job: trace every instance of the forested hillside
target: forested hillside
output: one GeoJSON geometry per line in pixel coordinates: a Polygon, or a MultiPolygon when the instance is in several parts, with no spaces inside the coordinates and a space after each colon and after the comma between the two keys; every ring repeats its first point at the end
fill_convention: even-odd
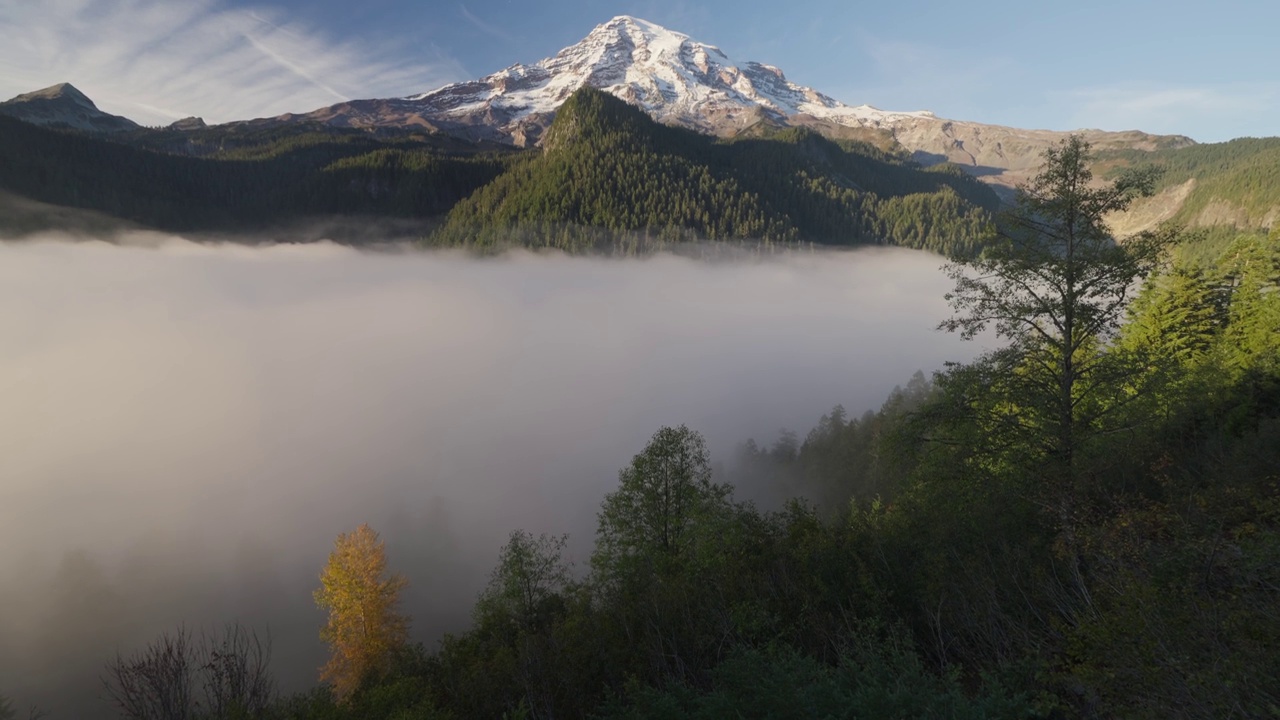
{"type": "Polygon", "coordinates": [[[922,169],[908,160],[856,141],[833,142],[802,128],[725,141],[657,124],[640,111],[602,92],[586,89],[575,94],[562,109],[543,150],[519,151],[469,143],[443,135],[342,130],[317,126],[239,126],[190,130],[145,130],[110,139],[41,128],[0,117],[0,188],[40,201],[97,211],[159,229],[255,231],[307,218],[333,216],[413,218],[425,221],[418,234],[424,244],[492,248],[514,245],[551,246],[573,251],[598,250],[632,251],[687,240],[753,240],[770,245],[875,243],[927,249],[942,253],[972,253],[978,248],[998,200],[989,189],[950,166],[922,169]],[[433,218],[444,224],[437,233],[431,229],[433,218]]]}
{"type": "MultiPolygon", "coordinates": [[[[473,610],[471,628],[430,648],[407,644],[403,627],[414,611],[396,600],[408,577],[388,574],[385,547],[371,527],[338,536],[315,599],[330,614],[321,634],[334,652],[321,686],[284,698],[227,690],[233,711],[179,716],[296,719],[530,717],[685,718],[937,717],[954,718],[1261,718],[1280,709],[1280,273],[1280,237],[1241,236],[1207,266],[1169,262],[1170,233],[1150,234],[1118,247],[1106,231],[1102,216],[1151,190],[1149,174],[1091,190],[1087,150],[1076,138],[1049,154],[1049,165],[1000,223],[1001,239],[983,257],[958,259],[947,328],[968,333],[990,320],[1007,344],[928,378],[919,373],[880,408],[853,420],[838,406],[801,440],[787,432],[769,447],[746,441],[725,472],[713,472],[703,438],[687,426],[660,428],[626,467],[600,506],[593,550],[584,568],[568,566],[564,538],[512,531],[473,610]],[[772,487],[778,510],[765,511],[736,497],[734,485],[772,487]],[[1133,283],[1146,278],[1140,296],[1128,302],[1133,283]]],[[[171,634],[136,656],[108,661],[107,687],[126,717],[142,718],[119,698],[148,701],[173,684],[165,679],[177,656],[207,678],[218,666],[177,650],[171,634]],[[159,683],[125,685],[136,674],[159,683]]],[[[233,625],[235,676],[255,688],[271,687],[245,631],[233,625]]]]}
{"type": "Polygon", "coordinates": [[[1241,138],[1227,142],[1152,151],[1108,151],[1099,154],[1098,169],[1109,176],[1135,166],[1152,165],[1164,169],[1156,190],[1160,191],[1147,203],[1146,216],[1169,220],[1205,231],[1190,252],[1200,262],[1209,263],[1241,232],[1264,232],[1280,226],[1280,138],[1241,138]]]}
{"type": "MultiPolygon", "coordinates": [[[[443,144],[409,138],[387,142],[364,133],[329,130],[309,132],[264,130],[249,134],[220,135],[214,130],[203,131],[181,152],[159,152],[110,139],[39,127],[0,116],[0,188],[43,202],[97,211],[159,229],[184,231],[203,230],[251,231],[308,217],[343,214],[368,214],[395,217],[430,217],[446,213],[456,202],[499,175],[508,166],[512,153],[461,151],[452,139],[443,144]]],[[[161,131],[151,139],[163,146],[175,142],[173,132],[161,131]]]]}
{"type": "Polygon", "coordinates": [[[859,142],[836,143],[805,129],[781,130],[766,137],[721,141],[683,129],[659,125],[639,110],[603,92],[584,88],[565,101],[546,137],[544,150],[457,206],[433,243],[498,248],[514,242],[573,250],[703,238],[715,240],[754,239],[781,246],[800,242],[830,244],[880,243],[958,253],[973,252],[998,202],[991,190],[949,166],[925,170],[906,160],[859,142]]]}

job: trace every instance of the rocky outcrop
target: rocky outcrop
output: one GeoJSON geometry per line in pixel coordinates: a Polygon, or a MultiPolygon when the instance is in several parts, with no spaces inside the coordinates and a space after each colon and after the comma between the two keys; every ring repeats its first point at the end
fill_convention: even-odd
{"type": "Polygon", "coordinates": [[[90,99],[69,83],[63,83],[36,91],[19,95],[0,104],[0,113],[37,125],[61,127],[90,132],[110,133],[136,130],[140,126],[126,118],[102,112],[90,99]]]}

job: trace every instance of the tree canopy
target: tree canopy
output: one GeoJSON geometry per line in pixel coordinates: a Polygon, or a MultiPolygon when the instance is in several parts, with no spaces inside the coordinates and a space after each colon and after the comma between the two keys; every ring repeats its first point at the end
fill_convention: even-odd
{"type": "Polygon", "coordinates": [[[1069,480],[1079,443],[1103,428],[1104,415],[1116,406],[1094,402],[1100,394],[1114,394],[1128,369],[1104,350],[1120,326],[1137,283],[1156,270],[1176,232],[1170,228],[1144,233],[1118,243],[1106,226],[1106,215],[1124,210],[1135,198],[1151,193],[1156,173],[1150,170],[1132,172],[1100,187],[1092,183],[1090,145],[1079,136],[1072,136],[1046,151],[1043,170],[1019,190],[1014,208],[1002,214],[996,225],[997,237],[980,256],[964,259],[947,266],[956,288],[946,296],[956,313],[939,326],[970,340],[990,326],[1009,346],[986,355],[981,362],[996,367],[1022,411],[1006,414],[1007,427],[1027,432],[1043,454],[1055,463],[1064,482],[1069,480]]]}
{"type": "Polygon", "coordinates": [[[406,645],[409,620],[397,610],[401,592],[408,583],[402,575],[388,574],[385,544],[367,524],[362,524],[353,532],[340,534],[321,574],[321,586],[314,594],[316,604],[329,613],[320,637],[330,646],[331,656],[321,674],[321,679],[332,684],[335,696],[346,699],[374,674],[389,669],[396,653],[406,645]]]}

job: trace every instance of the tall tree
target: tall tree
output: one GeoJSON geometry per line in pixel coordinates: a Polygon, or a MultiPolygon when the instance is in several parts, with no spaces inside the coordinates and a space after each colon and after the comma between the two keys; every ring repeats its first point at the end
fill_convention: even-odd
{"type": "Polygon", "coordinates": [[[479,617],[508,617],[522,633],[533,633],[544,628],[561,599],[559,595],[570,580],[569,569],[562,558],[567,536],[552,537],[545,534],[535,537],[521,529],[512,533],[500,553],[499,564],[494,570],[488,585],[477,602],[475,610],[479,617]]]}
{"type": "Polygon", "coordinates": [[[320,576],[322,585],[314,594],[317,606],[328,611],[328,619],[320,637],[330,645],[331,655],[321,674],[321,680],[331,683],[336,697],[345,701],[369,677],[388,670],[395,654],[407,644],[408,618],[398,612],[400,593],[408,583],[401,575],[388,575],[385,543],[366,523],[351,533],[340,534],[320,576]]]}
{"type": "Polygon", "coordinates": [[[1010,343],[1006,349],[982,358],[1020,374],[1017,389],[1030,413],[1020,420],[1056,465],[1060,479],[1069,483],[1080,444],[1095,431],[1109,404],[1097,402],[1100,396],[1113,392],[1117,368],[1104,351],[1124,317],[1125,309],[1138,281],[1156,269],[1175,233],[1170,227],[1117,241],[1106,225],[1106,216],[1127,209],[1135,198],[1151,194],[1156,174],[1154,170],[1133,171],[1101,186],[1092,182],[1090,144],[1075,134],[1045,152],[1041,173],[1019,188],[1015,205],[997,222],[997,240],[978,258],[962,259],[947,266],[956,288],[946,296],[956,314],[939,325],[970,340],[989,326],[1010,343]]]}
{"type": "Polygon", "coordinates": [[[620,488],[606,496],[599,513],[595,553],[591,557],[593,583],[610,608],[610,631],[621,631],[634,651],[616,662],[628,664],[624,670],[654,679],[685,680],[711,659],[726,637],[706,607],[717,593],[708,589],[717,585],[716,561],[723,558],[724,545],[719,541],[732,531],[734,507],[729,485],[713,483],[708,451],[701,435],[685,426],[661,428],[639,454],[619,474],[620,488]]]}
{"type": "Polygon", "coordinates": [[[1266,240],[1256,237],[1242,236],[1232,243],[1219,262],[1226,277],[1230,298],[1228,335],[1233,346],[1232,364],[1240,368],[1261,363],[1267,365],[1280,361],[1280,338],[1277,333],[1280,323],[1280,226],[1266,240]]]}
{"type": "Polygon", "coordinates": [[[702,435],[682,425],[676,428],[663,427],[655,434],[642,452],[634,457],[632,463],[619,472],[620,487],[605,498],[599,517],[596,552],[592,560],[593,568],[604,577],[636,562],[651,571],[692,552],[701,531],[709,530],[715,516],[730,507],[728,487],[712,483],[709,457],[702,435]]]}

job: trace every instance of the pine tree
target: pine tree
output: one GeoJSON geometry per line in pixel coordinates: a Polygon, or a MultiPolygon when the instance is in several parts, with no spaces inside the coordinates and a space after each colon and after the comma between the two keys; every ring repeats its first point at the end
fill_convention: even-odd
{"type": "Polygon", "coordinates": [[[1110,362],[1115,357],[1103,352],[1123,321],[1133,287],[1155,270],[1176,233],[1173,227],[1142,234],[1118,243],[1104,221],[1109,214],[1125,210],[1135,198],[1152,193],[1155,172],[1134,172],[1099,188],[1092,183],[1090,145],[1075,134],[1046,152],[1043,170],[1019,190],[1015,207],[999,218],[999,235],[983,255],[951,264],[947,270],[957,286],[946,297],[957,314],[939,326],[971,339],[990,325],[1010,346],[979,361],[1002,369],[1003,377],[1017,370],[1016,396],[1009,399],[1025,408],[1029,416],[1018,419],[1018,425],[1029,431],[1029,441],[1047,454],[1061,488],[1067,495],[1075,474],[1075,457],[1083,442],[1099,430],[1101,415],[1113,407],[1103,402],[1133,369],[1110,362]]]}
{"type": "Polygon", "coordinates": [[[1221,294],[1202,270],[1192,266],[1176,266],[1168,273],[1149,282],[1132,308],[1129,325],[1124,330],[1124,345],[1144,352],[1157,364],[1175,363],[1180,366],[1188,365],[1200,359],[1212,346],[1217,334],[1225,323],[1221,294]]]}
{"type": "Polygon", "coordinates": [[[371,676],[388,671],[397,651],[406,645],[409,620],[397,611],[400,593],[408,583],[401,575],[387,575],[385,544],[367,524],[362,524],[351,534],[340,534],[321,574],[322,586],[314,594],[317,605],[329,613],[327,624],[321,631],[321,638],[331,647],[331,657],[321,673],[321,680],[331,683],[335,696],[340,700],[346,700],[371,676]]]}

